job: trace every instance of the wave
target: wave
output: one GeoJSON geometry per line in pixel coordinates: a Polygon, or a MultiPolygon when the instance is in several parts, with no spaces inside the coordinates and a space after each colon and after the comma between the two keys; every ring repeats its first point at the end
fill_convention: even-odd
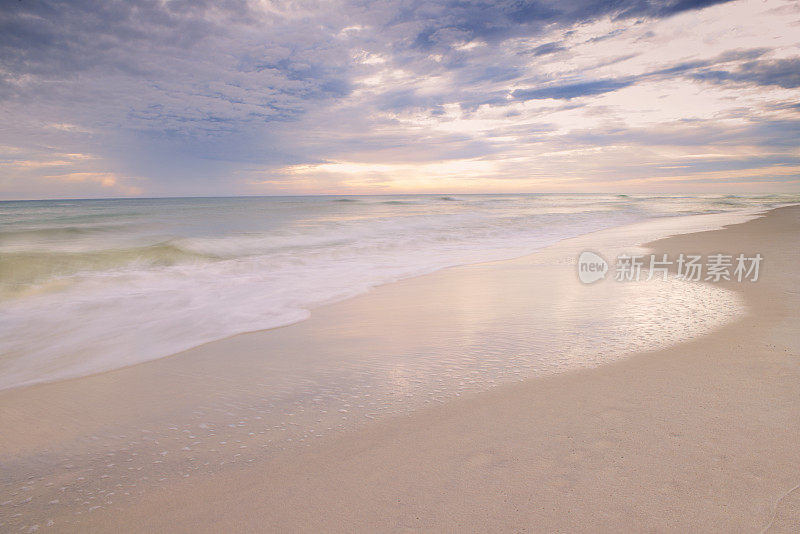
{"type": "Polygon", "coordinates": [[[39,228],[31,228],[9,229],[0,230],[0,240],[7,242],[7,240],[23,240],[35,238],[41,239],[58,238],[67,238],[86,235],[99,234],[118,230],[120,225],[105,225],[87,226],[51,226],[39,228]]]}
{"type": "MultiPolygon", "coordinates": [[[[434,195],[398,197],[365,197],[364,201],[313,198],[273,199],[268,198],[128,201],[102,204],[83,202],[70,206],[43,203],[39,206],[3,207],[0,223],[18,231],[24,222],[29,228],[51,229],[67,219],[60,237],[43,239],[40,234],[19,235],[12,246],[0,241],[0,345],[5,353],[0,360],[0,388],[41,377],[44,368],[64,368],[70,373],[87,373],[160,357],[215,339],[247,331],[280,326],[304,319],[316,306],[367,291],[377,285],[455,265],[517,257],[569,237],[651,218],[715,211],[732,211],[743,206],[715,204],[719,195],[684,199],[669,196],[621,198],[611,195],[473,195],[456,202],[434,195]],[[105,212],[91,221],[104,230],[86,235],[75,222],[96,214],[100,205],[105,212]]],[[[799,199],[795,196],[760,200],[734,199],[746,207],[766,207],[799,199]]]]}
{"type": "Polygon", "coordinates": [[[101,250],[71,253],[67,252],[6,252],[0,255],[0,293],[9,296],[25,292],[30,286],[53,279],[89,272],[104,272],[123,269],[143,269],[169,266],[184,262],[212,261],[219,259],[213,255],[185,249],[170,243],[159,243],[152,245],[123,249],[101,250]]]}

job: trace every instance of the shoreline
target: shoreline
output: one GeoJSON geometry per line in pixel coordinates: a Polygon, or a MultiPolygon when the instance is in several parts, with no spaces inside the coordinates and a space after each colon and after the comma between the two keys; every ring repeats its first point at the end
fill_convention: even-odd
{"type": "MultiPolygon", "coordinates": [[[[159,356],[117,366],[78,374],[73,372],[57,377],[31,380],[12,386],[0,387],[0,393],[24,388],[75,380],[137,366],[194,351],[211,344],[221,343],[239,336],[263,333],[293,326],[308,320],[315,311],[321,309],[359,298],[381,287],[432,275],[445,271],[467,267],[520,261],[550,249],[559,249],[574,241],[588,238],[596,234],[612,233],[649,224],[662,225],[667,228],[674,226],[673,230],[659,229],[655,235],[659,239],[674,235],[719,229],[731,224],[737,224],[758,218],[775,208],[747,208],[735,211],[658,217],[597,230],[561,239],[557,241],[521,255],[492,260],[458,264],[441,267],[434,270],[377,284],[355,294],[321,303],[304,311],[307,315],[291,322],[270,327],[244,331],[192,345],[184,349],[159,356]],[[707,219],[720,219],[709,222],[695,222],[707,219]],[[675,221],[681,221],[676,225],[669,225],[675,221]]],[[[792,204],[780,207],[789,207],[797,204],[792,204]]]]}
{"type": "MultiPolygon", "coordinates": [[[[303,530],[326,527],[325,521],[338,519],[343,530],[346,524],[354,528],[391,530],[405,526],[427,528],[518,528],[525,523],[543,527],[581,528],[577,517],[550,517],[541,507],[541,502],[564,504],[545,491],[535,510],[520,512],[521,501],[513,499],[514,511],[506,509],[509,501],[498,501],[498,481],[508,482],[508,487],[524,493],[536,490],[513,472],[520,465],[528,470],[529,480],[559,482],[538,488],[539,492],[561,486],[607,501],[581,482],[590,472],[576,468],[592,460],[608,460],[607,454],[617,448],[638,449],[621,429],[631,422],[623,416],[632,414],[621,405],[602,411],[587,391],[606,381],[605,395],[618,396],[624,393],[607,385],[628,376],[633,381],[624,384],[646,395],[662,395],[661,402],[677,410],[661,411],[668,427],[676,415],[689,416],[694,407],[683,404],[652,383],[637,383],[635,370],[652,372],[654,366],[680,389],[686,373],[686,355],[677,355],[698,346],[712,352],[721,343],[726,347],[742,336],[741,329],[759,318],[752,316],[764,307],[763,297],[749,292],[744,295],[751,310],[743,317],[704,337],[658,351],[635,355],[596,367],[502,385],[483,392],[472,392],[459,399],[447,399],[444,404],[428,406],[407,415],[396,415],[346,432],[326,435],[308,448],[291,448],[266,458],[255,457],[250,461],[219,469],[217,474],[200,474],[190,482],[174,482],[166,490],[148,489],[130,505],[98,509],[90,516],[81,516],[74,525],[112,527],[167,528],[176,517],[182,519],[181,527],[189,530],[214,528],[204,521],[204,504],[226,510],[214,525],[248,529],[258,524],[303,530]],[[553,396],[581,406],[585,412],[558,413],[559,403],[552,401],[553,396]],[[593,441],[585,437],[601,431],[598,421],[618,427],[620,431],[593,441]],[[579,440],[583,452],[576,457],[564,456],[571,446],[564,429],[572,427],[572,440],[579,440]],[[561,430],[551,434],[552,444],[532,430],[531,422],[561,430]],[[341,507],[340,499],[354,505],[370,503],[359,518],[341,507]],[[325,513],[318,517],[307,517],[308,497],[325,513]],[[540,406],[542,420],[531,421],[525,406],[540,406]],[[422,449],[416,451],[408,436],[421,437],[422,449]],[[251,473],[254,465],[271,476],[265,477],[251,473]],[[392,504],[398,496],[406,503],[395,510],[392,504]],[[472,507],[485,512],[489,516],[479,519],[472,507]],[[128,523],[147,515],[149,523],[128,523]],[[653,354],[663,354],[667,360],[653,360],[653,354]],[[524,456],[537,450],[545,455],[524,456]],[[520,429],[507,428],[521,421],[520,429]],[[276,518],[274,506],[282,511],[276,518]],[[481,490],[479,482],[490,484],[481,490]],[[243,495],[243,488],[254,490],[243,495]],[[400,480],[387,481],[395,475],[400,480]],[[280,481],[276,491],[273,481],[280,481]],[[439,510],[432,503],[441,503],[439,510]]],[[[678,524],[654,523],[663,516],[663,510],[652,510],[649,524],[640,513],[628,518],[629,523],[613,523],[614,516],[599,524],[608,528],[619,526],[642,529],[644,525],[661,530],[675,530],[678,524]]],[[[709,244],[695,234],[681,234],[646,245],[659,251],[682,246],[709,244]]],[[[25,451],[69,433],[65,428],[38,437],[18,440],[8,450],[25,451]]],[[[136,366],[150,367],[162,359],[115,371],[98,380],[72,379],[78,382],[106,382],[110,390],[122,384],[118,375],[137,375],[136,366]]],[[[798,212],[797,208],[780,208],[761,218],[723,230],[704,232],[706,239],[710,233],[719,236],[750,224],[798,212]]],[[[679,442],[686,447],[702,445],[695,439],[668,434],[664,435],[667,443],[679,442]]],[[[362,305],[348,305],[352,313],[365,313],[371,301],[361,295],[362,305]]],[[[777,445],[779,461],[797,461],[797,456],[777,445]]],[[[136,411],[145,412],[159,405],[160,400],[144,399],[136,411]]],[[[46,385],[74,396],[73,385],[57,383],[46,385]]],[[[775,324],[792,315],[785,310],[772,310],[775,324]]],[[[638,406],[636,423],[646,427],[646,410],[638,406]]],[[[598,472],[607,473],[607,466],[592,464],[598,472]]],[[[775,493],[762,481],[765,496],[775,493]]],[[[519,266],[522,261],[513,259],[502,264],[519,266]]],[[[677,503],[677,496],[667,487],[664,491],[677,503]]],[[[695,434],[702,433],[702,424],[690,428],[695,434]]],[[[625,470],[625,463],[616,466],[616,476],[625,470]]],[[[438,281],[451,277],[439,270],[438,281]]],[[[698,527],[699,516],[694,517],[695,522],[682,525],[698,527]]],[[[796,386],[785,385],[790,393],[797,393],[796,386]]],[[[796,425],[789,424],[786,431],[796,432],[796,425]]],[[[135,420],[133,413],[123,413],[124,417],[135,420]]],[[[796,300],[787,310],[795,312],[796,300]]],[[[743,243],[741,235],[732,242],[743,243]]],[[[718,405],[715,398],[703,398],[718,405]]]]}

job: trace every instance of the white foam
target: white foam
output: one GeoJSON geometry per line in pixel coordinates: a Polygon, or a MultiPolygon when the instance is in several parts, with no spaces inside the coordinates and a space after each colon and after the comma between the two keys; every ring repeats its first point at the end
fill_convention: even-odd
{"type": "MultiPolygon", "coordinates": [[[[235,232],[172,237],[170,247],[197,255],[171,263],[130,263],[111,268],[82,270],[48,278],[46,288],[2,301],[0,320],[0,389],[104,371],[169,355],[202,343],[240,333],[290,324],[307,318],[314,307],[360,294],[377,285],[455,265],[516,257],[564,239],[606,228],[642,221],[655,214],[670,214],[643,199],[621,200],[611,197],[526,197],[480,198],[469,203],[415,201],[409,206],[369,206],[366,211],[356,203],[339,204],[333,213],[327,204],[297,207],[270,217],[289,220],[270,230],[247,231],[247,223],[259,229],[259,221],[238,221],[235,232]]],[[[675,233],[713,227],[754,216],[754,208],[747,212],[662,219],[655,227],[662,235],[672,220],[675,233]]],[[[49,249],[48,241],[29,244],[32,251],[49,249]]],[[[220,224],[243,214],[221,215],[213,211],[220,224]]],[[[171,227],[176,233],[185,222],[178,213],[171,227]]],[[[694,199],[692,209],[710,209],[705,201],[694,199]]],[[[164,207],[155,206],[148,217],[161,217],[164,207]]],[[[262,212],[251,208],[248,217],[257,218],[262,212]]],[[[119,239],[127,244],[133,239],[127,233],[119,239]]],[[[631,227],[637,235],[645,235],[642,228],[631,227]]]]}

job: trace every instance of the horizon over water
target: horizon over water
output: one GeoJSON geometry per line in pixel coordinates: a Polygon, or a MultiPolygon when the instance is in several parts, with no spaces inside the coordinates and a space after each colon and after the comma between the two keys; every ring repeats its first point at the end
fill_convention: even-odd
{"type": "Polygon", "coordinates": [[[315,307],[363,293],[376,286],[452,266],[519,257],[562,240],[595,231],[656,218],[770,208],[800,201],[800,195],[713,195],[485,194],[481,195],[341,195],[261,197],[199,197],[1,201],[0,210],[0,389],[103,371],[165,356],[211,341],[236,334],[286,325],[305,319],[315,307]]]}

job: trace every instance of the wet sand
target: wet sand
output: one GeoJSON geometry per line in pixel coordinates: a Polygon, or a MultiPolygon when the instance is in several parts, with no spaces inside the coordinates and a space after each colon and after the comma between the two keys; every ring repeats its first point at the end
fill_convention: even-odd
{"type": "MultiPolygon", "coordinates": [[[[356,415],[370,416],[371,404],[357,402],[319,423],[328,431],[313,439],[300,430],[317,421],[272,426],[265,434],[245,432],[272,412],[257,393],[258,376],[281,373],[275,359],[242,359],[238,354],[285,350],[308,359],[324,348],[331,361],[346,362],[349,354],[382,345],[408,348],[410,340],[442,337],[441,324],[457,324],[462,337],[488,335],[496,327],[507,328],[511,341],[493,350],[509,355],[525,344],[526,322],[511,320],[536,303],[556,255],[565,253],[563,248],[518,260],[450,270],[386,286],[367,295],[316,311],[312,319],[293,327],[232,338],[165,359],[91,377],[0,392],[4,499],[0,512],[4,528],[50,527],[60,531],[206,531],[237,530],[344,531],[444,530],[721,531],[791,531],[800,525],[800,421],[800,275],[800,207],[777,209],[765,217],[723,230],[675,236],[646,245],[659,253],[761,253],[765,258],[759,282],[714,284],[737,293],[748,312],[714,332],[672,347],[491,388],[450,389],[402,404],[410,379],[390,369],[398,388],[379,404],[402,407],[395,416],[387,409],[376,421],[357,425],[356,415]],[[114,479],[125,464],[152,474],[146,484],[114,479]],[[97,451],[96,462],[83,465],[81,477],[69,474],[86,452],[97,451]],[[156,428],[155,422],[174,421],[174,436],[156,428]],[[53,496],[59,493],[79,498],[73,503],[53,496]],[[405,303],[392,309],[386,302],[405,303]]],[[[553,297],[579,304],[588,294],[574,280],[553,297]]],[[[609,288],[592,296],[600,303],[614,295],[609,288]]],[[[290,417],[312,418],[310,409],[290,417]]],[[[287,404],[298,391],[289,387],[287,404]]]]}

